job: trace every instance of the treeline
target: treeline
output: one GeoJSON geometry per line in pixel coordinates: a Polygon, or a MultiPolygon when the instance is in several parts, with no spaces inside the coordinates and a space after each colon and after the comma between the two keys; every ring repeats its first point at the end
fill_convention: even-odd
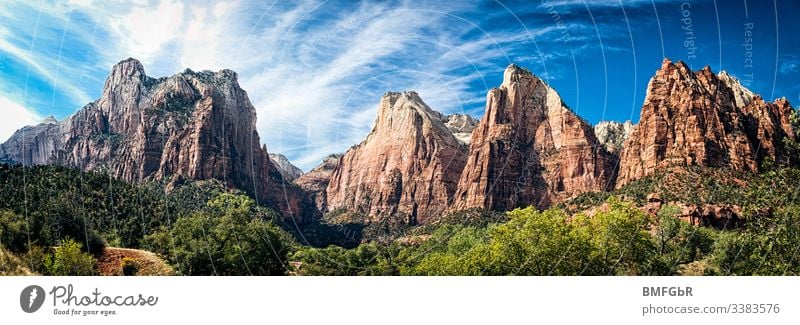
{"type": "Polygon", "coordinates": [[[323,248],[304,248],[293,254],[291,260],[299,262],[296,273],[306,275],[680,275],[800,275],[800,258],[798,248],[800,241],[800,205],[780,208],[774,215],[744,229],[723,231],[691,225],[675,217],[676,209],[668,206],[661,210],[655,221],[631,204],[610,198],[608,209],[590,217],[585,215],[570,216],[557,208],[539,212],[531,207],[508,212],[509,221],[484,227],[457,225],[442,225],[418,244],[409,244],[399,241],[388,244],[367,243],[350,250],[335,247],[323,248]]]}
{"type": "Polygon", "coordinates": [[[285,274],[287,270],[287,255],[297,244],[290,234],[280,228],[278,215],[270,209],[256,205],[252,199],[240,192],[226,188],[222,183],[215,181],[196,182],[165,192],[163,184],[149,183],[138,185],[117,180],[103,173],[82,171],[58,166],[35,166],[31,167],[0,165],[0,242],[0,246],[14,254],[33,272],[48,275],[90,275],[94,273],[91,266],[106,246],[152,250],[171,263],[181,275],[268,275],[285,274]]]}
{"type": "Polygon", "coordinates": [[[738,181],[727,177],[706,178],[684,173],[676,183],[673,176],[655,176],[612,193],[583,196],[568,204],[544,211],[528,208],[501,213],[476,210],[458,211],[413,228],[389,219],[366,226],[318,223],[300,230],[281,223],[278,214],[216,181],[196,182],[165,192],[163,184],[131,184],[113,179],[109,175],[54,166],[27,167],[0,165],[0,238],[0,265],[0,271],[18,270],[21,264],[34,273],[49,275],[92,275],[95,261],[106,245],[149,250],[163,257],[182,275],[641,275],[795,275],[800,274],[800,205],[797,188],[800,170],[792,168],[771,169],[738,181]],[[678,218],[679,209],[668,202],[685,202],[687,198],[669,196],[683,195],[703,202],[735,202],[740,205],[745,219],[744,228],[721,230],[693,226],[678,218]],[[646,214],[638,208],[649,193],[662,192],[665,204],[655,217],[646,214]],[[684,185],[693,181],[699,195],[671,189],[672,184],[684,185]],[[599,207],[590,215],[574,212],[575,206],[599,207]],[[304,246],[310,243],[324,248],[304,246]]]}
{"type": "Polygon", "coordinates": [[[707,170],[671,175],[657,175],[612,193],[587,194],[568,204],[541,211],[529,208],[506,212],[508,220],[491,223],[461,222],[453,218],[434,227],[424,226],[429,233],[410,233],[401,239],[386,243],[366,243],[348,251],[338,247],[300,249],[291,258],[298,266],[294,272],[307,275],[796,275],[800,274],[800,193],[797,182],[800,178],[800,170],[793,168],[768,168],[764,173],[739,180],[728,178],[706,178],[688,185],[700,172],[713,175],[721,171],[707,170]],[[693,226],[677,217],[681,210],[667,203],[655,217],[647,215],[638,208],[646,199],[647,194],[656,192],[675,202],[709,203],[714,202],[735,203],[741,207],[745,224],[743,228],[722,230],[693,226]],[[591,216],[574,212],[576,205],[582,208],[597,207],[609,203],[591,216]],[[697,193],[676,190],[675,185],[694,187],[697,193]]]}

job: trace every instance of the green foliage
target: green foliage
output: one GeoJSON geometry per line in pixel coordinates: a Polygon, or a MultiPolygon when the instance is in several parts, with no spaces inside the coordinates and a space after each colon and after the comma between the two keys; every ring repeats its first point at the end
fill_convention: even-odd
{"type": "Polygon", "coordinates": [[[134,276],[138,273],[140,268],[138,264],[134,259],[127,257],[126,257],[122,259],[121,264],[122,274],[125,276],[134,276]]]}
{"type": "Polygon", "coordinates": [[[60,246],[56,248],[48,274],[59,276],[86,276],[94,274],[95,259],[89,254],[83,252],[81,244],[69,238],[64,240],[60,246]]]}
{"type": "Polygon", "coordinates": [[[246,196],[227,193],[222,193],[207,202],[207,207],[190,215],[180,217],[169,231],[165,229],[146,238],[146,246],[169,257],[181,273],[188,275],[273,275],[284,274],[287,268],[286,256],[293,247],[294,243],[290,235],[281,230],[263,215],[259,215],[259,210],[253,200],[246,196]]]}
{"type": "Polygon", "coordinates": [[[680,266],[705,258],[711,251],[718,232],[711,229],[691,225],[686,222],[680,220],[675,216],[681,211],[678,207],[671,205],[665,205],[659,212],[654,237],[657,254],[651,265],[653,274],[664,275],[678,274],[680,266]]]}
{"type": "Polygon", "coordinates": [[[383,245],[375,243],[367,243],[350,250],[335,246],[331,246],[327,248],[303,248],[294,253],[290,259],[300,263],[295,269],[297,275],[334,275],[338,276],[351,275],[398,275],[399,271],[394,261],[400,250],[397,245],[383,245]]]}
{"type": "Polygon", "coordinates": [[[421,245],[418,251],[424,251],[424,256],[417,264],[410,260],[413,265],[402,268],[406,274],[429,275],[566,275],[648,274],[652,271],[649,262],[655,254],[655,246],[647,229],[648,222],[642,212],[632,206],[612,198],[609,202],[610,209],[589,217],[580,215],[572,219],[560,209],[538,211],[534,208],[518,209],[507,213],[510,219],[507,223],[492,225],[485,229],[468,227],[443,229],[434,233],[428,243],[421,245]]]}
{"type": "Polygon", "coordinates": [[[621,202],[613,197],[607,202],[611,205],[608,211],[598,212],[593,218],[580,217],[573,222],[577,223],[580,238],[585,236],[589,238],[592,249],[588,254],[590,262],[586,271],[590,274],[608,275],[623,274],[646,274],[650,272],[648,262],[655,253],[655,248],[648,232],[649,222],[644,214],[630,203],[621,202]]]}
{"type": "Polygon", "coordinates": [[[712,260],[719,273],[725,275],[800,275],[800,252],[797,247],[800,242],[800,206],[792,205],[781,209],[772,217],[765,217],[758,220],[746,230],[721,233],[719,239],[715,242],[712,260]]]}
{"type": "Polygon", "coordinates": [[[27,250],[27,223],[25,219],[7,210],[0,211],[0,245],[1,245],[13,252],[19,253],[27,250]]]}

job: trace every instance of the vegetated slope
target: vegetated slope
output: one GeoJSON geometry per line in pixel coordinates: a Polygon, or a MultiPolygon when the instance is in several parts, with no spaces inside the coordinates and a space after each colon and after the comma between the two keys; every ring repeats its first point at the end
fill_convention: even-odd
{"type": "Polygon", "coordinates": [[[20,258],[16,256],[12,253],[4,248],[5,247],[0,246],[0,276],[22,276],[35,275],[25,264],[20,258]]]}
{"type": "MultiPolygon", "coordinates": [[[[2,244],[17,254],[33,254],[36,273],[56,272],[61,275],[62,270],[46,263],[48,255],[57,254],[65,241],[75,244],[64,251],[76,256],[80,249],[93,255],[82,259],[101,258],[100,271],[114,273],[117,262],[113,256],[103,256],[105,246],[148,249],[166,261],[180,274],[203,275],[284,274],[287,269],[286,256],[297,244],[290,234],[280,228],[283,219],[275,212],[259,205],[241,191],[233,190],[214,180],[196,182],[180,186],[167,193],[160,184],[131,184],[98,172],[88,172],[57,166],[16,166],[0,165],[0,195],[8,199],[0,202],[0,228],[2,244]]],[[[145,257],[141,266],[145,272],[157,274],[169,273],[145,257]]]]}

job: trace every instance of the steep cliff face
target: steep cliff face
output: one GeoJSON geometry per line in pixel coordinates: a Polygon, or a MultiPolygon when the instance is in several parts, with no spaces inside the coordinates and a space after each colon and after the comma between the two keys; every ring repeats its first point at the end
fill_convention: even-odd
{"type": "Polygon", "coordinates": [[[424,222],[427,218],[438,215],[447,209],[465,162],[466,147],[457,140],[444,124],[437,113],[431,110],[415,92],[388,93],[381,100],[375,125],[365,140],[347,151],[341,159],[340,165],[333,171],[327,190],[328,210],[342,209],[364,213],[375,218],[387,215],[404,215],[410,223],[424,222]]]}
{"type": "Polygon", "coordinates": [[[639,123],[623,146],[617,183],[619,187],[651,174],[657,169],[672,166],[689,166],[726,167],[734,170],[757,172],[761,162],[766,158],[783,163],[792,163],[798,161],[783,144],[783,138],[796,139],[789,119],[793,109],[784,98],[770,103],[746,89],[734,78],[725,73],[715,74],[707,67],[693,73],[683,62],[674,63],[666,59],[649,84],[639,123]]]}
{"type": "Polygon", "coordinates": [[[595,135],[600,143],[605,147],[607,151],[617,154],[621,151],[624,142],[631,134],[634,126],[631,121],[626,121],[623,123],[612,121],[602,121],[594,126],[595,135]]]}
{"type": "Polygon", "coordinates": [[[588,191],[600,191],[613,186],[613,159],[598,142],[591,126],[566,107],[557,93],[541,80],[524,69],[511,65],[505,71],[502,85],[488,93],[485,114],[473,133],[468,158],[455,195],[454,209],[478,207],[494,210],[506,210],[529,205],[546,207],[557,201],[588,191]]]}
{"type": "Polygon", "coordinates": [[[271,153],[268,155],[272,164],[279,172],[282,176],[285,181],[289,182],[293,181],[298,178],[302,174],[302,170],[291,163],[287,157],[281,154],[275,154],[271,153]]]}
{"type": "Polygon", "coordinates": [[[133,182],[153,180],[176,184],[186,180],[219,179],[251,194],[262,203],[277,208],[287,217],[303,220],[309,213],[304,210],[304,196],[299,188],[283,183],[280,175],[270,162],[265,148],[260,147],[260,139],[255,127],[256,113],[245,92],[239,86],[236,73],[231,70],[195,72],[188,70],[168,78],[153,79],[147,76],[140,61],[128,59],[116,64],[106,81],[101,98],[91,103],[60,123],[36,126],[38,132],[19,132],[3,145],[7,158],[25,164],[56,164],[88,170],[104,170],[114,177],[133,182]]]}
{"type": "Polygon", "coordinates": [[[318,210],[323,213],[327,212],[327,195],[326,190],[328,186],[330,178],[333,172],[339,165],[341,154],[334,154],[326,157],[322,163],[307,173],[303,174],[293,181],[294,183],[301,187],[308,195],[315,205],[318,210]]]}

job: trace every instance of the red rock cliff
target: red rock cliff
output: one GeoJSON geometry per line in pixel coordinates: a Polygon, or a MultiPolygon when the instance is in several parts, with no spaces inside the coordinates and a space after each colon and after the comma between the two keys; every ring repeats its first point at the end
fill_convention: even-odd
{"type": "Polygon", "coordinates": [[[88,170],[104,170],[113,176],[128,181],[163,180],[173,184],[188,180],[218,179],[249,193],[263,204],[274,207],[283,213],[286,218],[292,217],[300,221],[308,218],[304,194],[296,186],[285,183],[268,158],[266,148],[260,145],[260,139],[255,127],[256,113],[245,91],[239,87],[236,73],[230,70],[195,72],[188,70],[168,78],[153,79],[147,76],[140,61],[128,59],[116,64],[106,81],[101,98],[91,103],[60,123],[38,128],[44,131],[33,135],[21,131],[2,146],[8,159],[25,164],[57,164],[88,170]],[[24,133],[28,141],[20,141],[24,133]]]}
{"type": "Polygon", "coordinates": [[[566,107],[557,93],[540,79],[524,69],[511,65],[505,71],[503,85],[488,92],[485,115],[473,132],[467,162],[460,180],[454,200],[453,209],[477,207],[495,210],[506,210],[531,205],[546,207],[557,201],[590,191],[601,191],[613,186],[613,157],[598,143],[592,127],[566,107]]]}
{"type": "Polygon", "coordinates": [[[439,215],[448,208],[465,161],[466,146],[458,141],[443,123],[439,114],[431,110],[415,92],[387,93],[380,102],[377,120],[371,132],[364,141],[348,150],[332,174],[327,189],[327,210],[332,211],[338,209],[361,212],[376,218],[387,215],[405,215],[410,222],[424,222],[427,218],[439,215]]]}
{"type": "Polygon", "coordinates": [[[623,145],[617,187],[624,186],[632,181],[652,174],[655,170],[669,166],[686,166],[690,165],[731,168],[736,170],[757,172],[761,162],[767,158],[779,162],[796,162],[798,157],[792,157],[783,144],[783,138],[796,139],[789,120],[793,109],[784,98],[770,103],[746,89],[734,78],[723,72],[716,76],[708,66],[698,71],[693,71],[683,62],[674,63],[666,59],[649,84],[639,123],[623,145]]]}

